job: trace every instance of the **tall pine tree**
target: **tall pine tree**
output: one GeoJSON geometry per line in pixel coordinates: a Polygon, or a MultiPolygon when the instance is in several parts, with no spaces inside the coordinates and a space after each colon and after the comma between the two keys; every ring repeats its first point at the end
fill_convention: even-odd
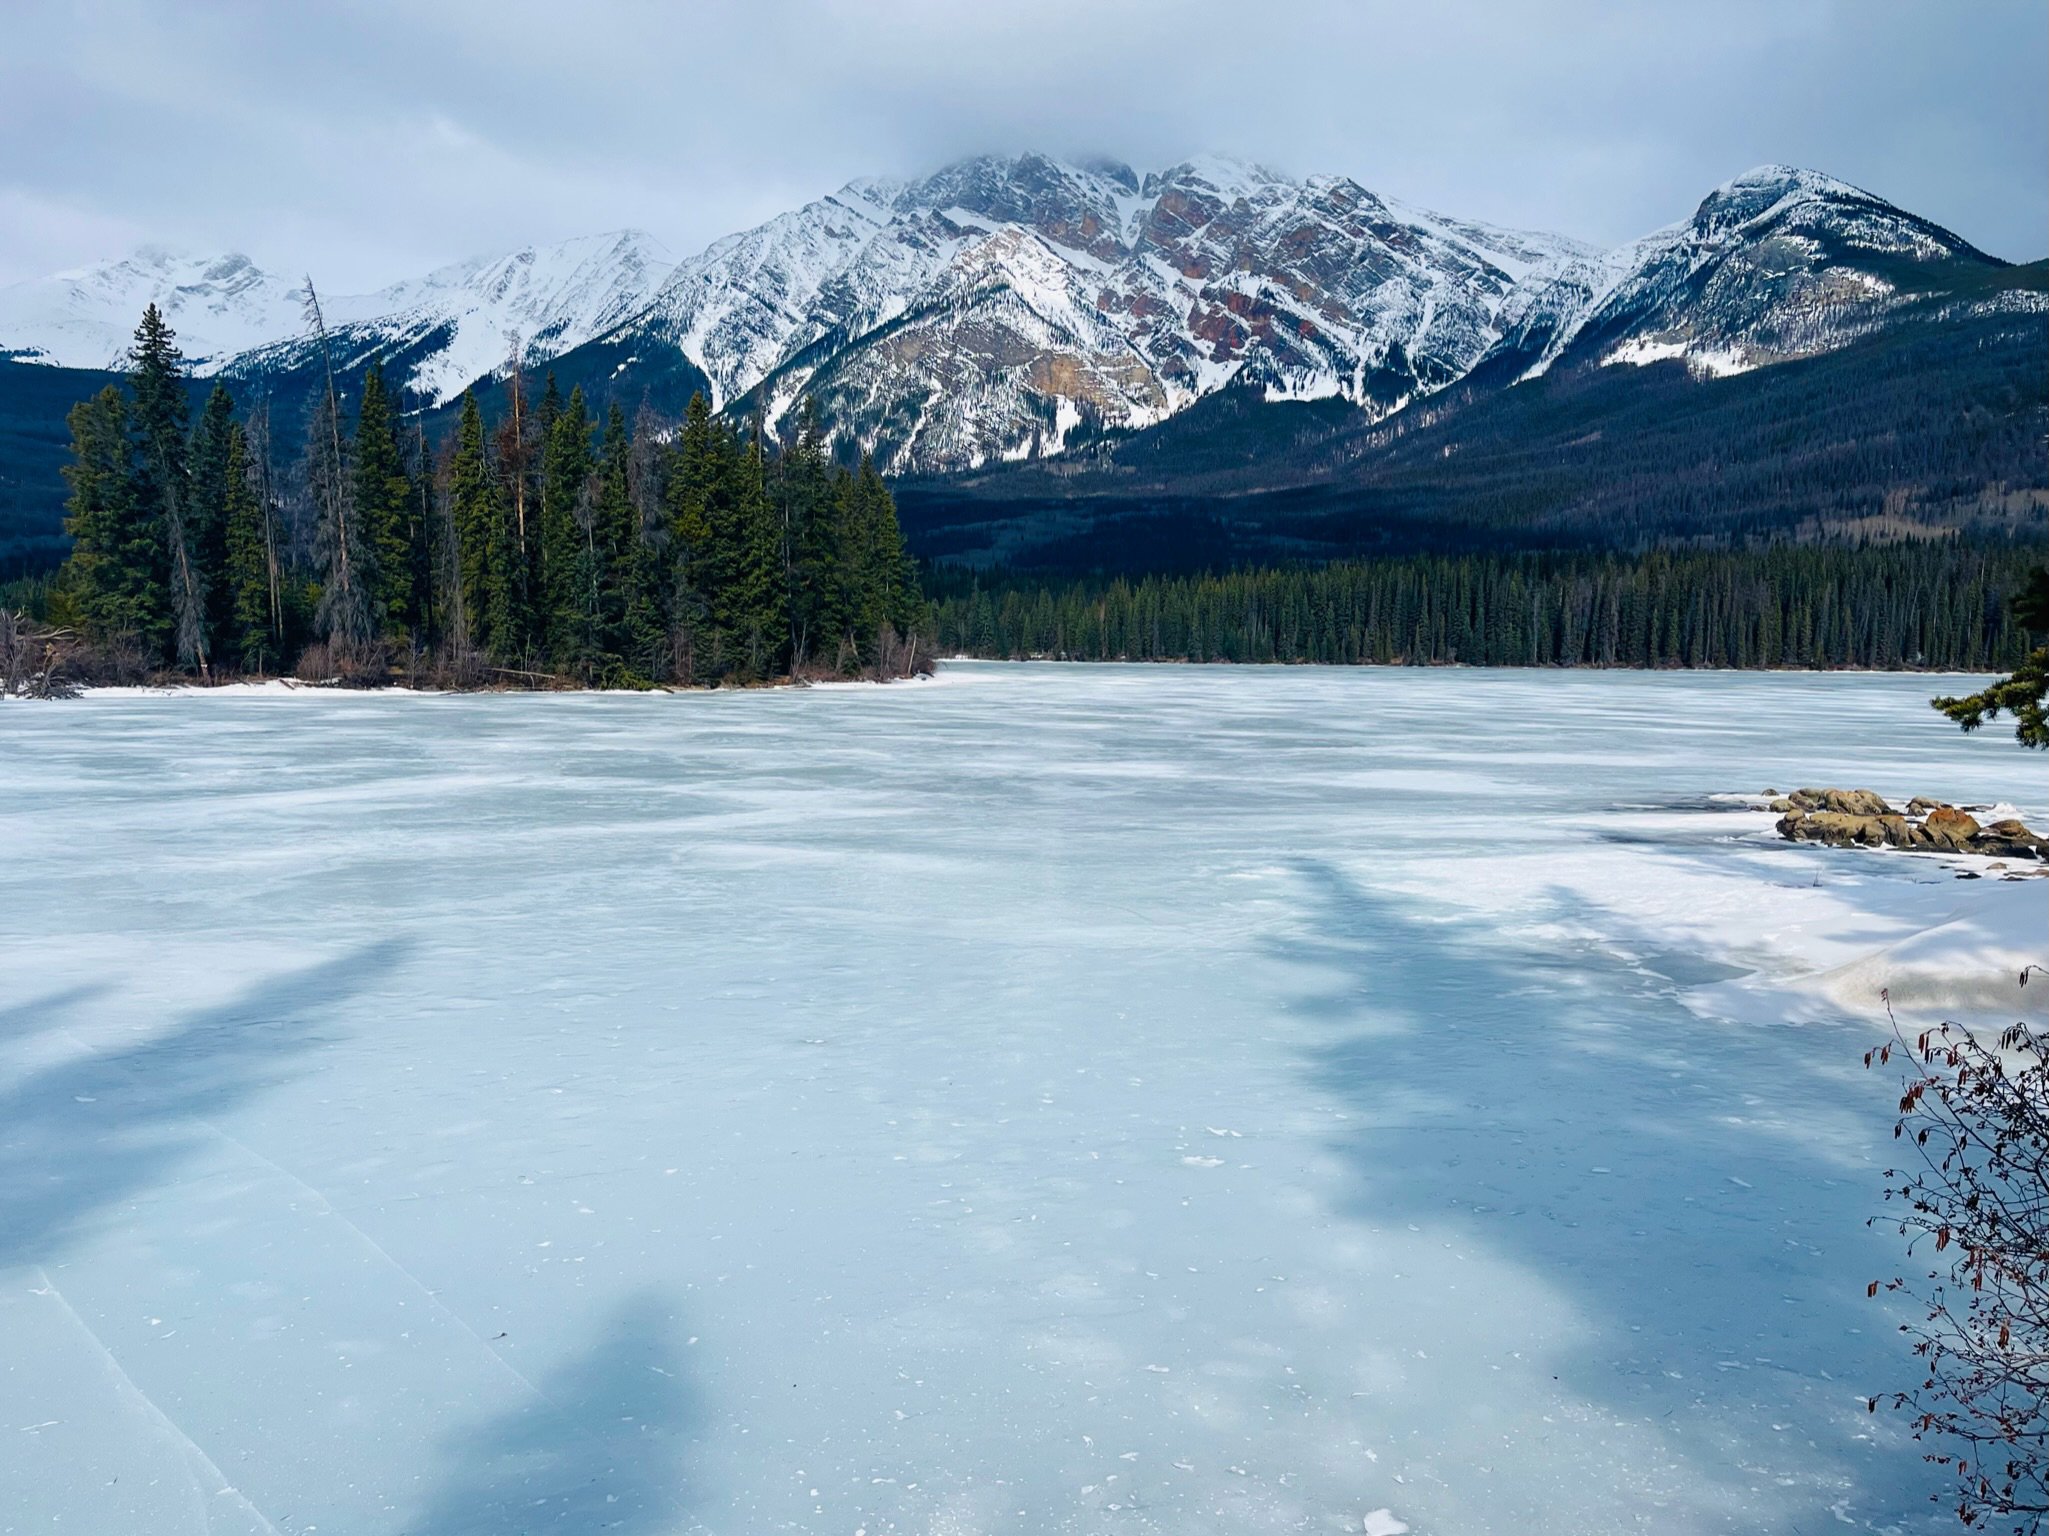
{"type": "Polygon", "coordinates": [[[491,631],[494,608],[494,551],[503,521],[488,459],[482,414],[473,389],[465,392],[450,469],[449,511],[454,537],[455,610],[454,637],[459,649],[491,650],[497,640],[491,631]]]}
{"type": "Polygon", "coordinates": [[[579,514],[593,466],[590,442],[590,420],[583,391],[574,388],[566,404],[544,398],[543,416],[549,421],[541,474],[543,613],[547,649],[557,663],[582,671],[592,650],[594,621],[593,566],[586,545],[586,528],[579,514]]]}
{"type": "Polygon", "coordinates": [[[128,401],[119,388],[110,385],[69,412],[72,460],[63,471],[70,488],[66,529],[73,541],[72,552],[58,578],[58,618],[76,625],[86,637],[98,644],[130,643],[142,650],[146,663],[155,659],[167,629],[168,611],[161,579],[162,541],[157,527],[140,505],[128,401]]]}
{"type": "Polygon", "coordinates": [[[278,666],[282,660],[282,636],[273,573],[274,533],[245,430],[238,424],[229,425],[222,491],[225,554],[220,588],[227,601],[226,621],[220,631],[222,647],[245,670],[260,672],[278,666]]]}
{"type": "Polygon", "coordinates": [[[187,526],[192,555],[207,584],[206,627],[215,649],[224,652],[231,647],[234,602],[227,573],[227,508],[231,479],[228,459],[231,435],[235,429],[233,400],[224,386],[217,384],[208,397],[192,439],[189,458],[189,511],[187,526]]]}
{"type": "Polygon", "coordinates": [[[135,514],[152,531],[158,550],[149,577],[163,594],[163,625],[147,640],[159,653],[168,646],[180,661],[192,664],[204,657],[204,581],[190,553],[188,519],[188,448],[189,414],[182,359],[173,332],[154,303],[147,305],[130,349],[131,424],[135,441],[135,514]]]}
{"type": "Polygon", "coordinates": [[[414,611],[412,534],[414,523],[414,488],[406,470],[399,437],[400,422],[379,366],[373,361],[364,378],[350,465],[355,523],[360,538],[371,552],[374,570],[364,582],[370,596],[374,626],[385,638],[402,643],[417,639],[418,614],[414,611]]]}

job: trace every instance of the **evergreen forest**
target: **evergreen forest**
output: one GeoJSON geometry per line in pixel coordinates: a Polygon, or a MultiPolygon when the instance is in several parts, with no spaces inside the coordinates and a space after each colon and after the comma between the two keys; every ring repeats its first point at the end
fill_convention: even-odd
{"type": "Polygon", "coordinates": [[[1199,575],[1046,583],[957,581],[936,602],[940,650],[989,657],[1208,662],[1537,666],[1927,669],[1977,671],[2014,666],[2028,651],[2027,631],[2007,600],[2043,562],[2040,547],[2003,542],[1978,544],[1955,539],[1878,546],[1777,545],[1751,551],[1695,552],[1427,555],[1199,575]]]}
{"type": "Polygon", "coordinates": [[[777,449],[716,419],[700,393],[677,423],[644,407],[630,423],[617,403],[598,417],[577,388],[564,397],[550,377],[532,400],[517,373],[505,384],[498,420],[487,420],[474,392],[463,398],[453,432],[435,444],[374,365],[349,403],[330,379],[302,433],[297,463],[274,464],[266,403],[245,411],[218,385],[196,413],[174,335],[152,304],[137,329],[125,386],[109,385],[71,410],[66,529],[72,550],[38,603],[49,623],[78,638],[89,675],[141,677],[172,671],[199,679],[284,673],[365,683],[429,679],[445,684],[684,686],[823,675],[899,676],[929,664],[929,614],[886,487],[871,463],[835,465],[808,406],[792,441],[777,449]]]}
{"type": "Polygon", "coordinates": [[[1524,666],[2009,669],[2028,656],[2028,628],[2007,601],[2044,562],[2032,540],[1953,531],[1886,542],[1757,540],[1722,548],[1440,548],[1331,559],[1217,561],[1205,569],[920,568],[908,552],[891,491],[870,461],[840,459],[809,401],[784,439],[729,424],[695,393],[679,419],[611,402],[601,412],[547,375],[536,393],[518,371],[438,413],[411,411],[377,365],[327,386],[275,433],[259,380],[245,409],[220,384],[203,396],[185,374],[175,338],[153,306],[136,331],[128,375],[70,410],[68,558],[56,573],[0,586],[0,610],[20,610],[67,639],[74,678],[109,680],[295,675],[311,680],[456,686],[699,686],[808,677],[909,675],[944,655],[1075,660],[1524,666]]]}

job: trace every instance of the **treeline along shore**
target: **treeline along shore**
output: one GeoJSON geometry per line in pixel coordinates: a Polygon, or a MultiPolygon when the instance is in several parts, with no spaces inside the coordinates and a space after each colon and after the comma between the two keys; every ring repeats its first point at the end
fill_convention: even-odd
{"type": "Polygon", "coordinates": [[[1196,575],[1051,583],[956,575],[937,582],[936,633],[943,652],[981,657],[1204,662],[1534,666],[1991,670],[2012,667],[2028,652],[2027,630],[2008,602],[2045,558],[2038,545],[1947,540],[1915,544],[1775,546],[1753,551],[1430,555],[1196,575]]]}
{"type": "Polygon", "coordinates": [[[1420,554],[1180,575],[1052,575],[918,566],[906,550],[891,493],[871,461],[839,462],[808,400],[786,445],[720,421],[697,395],[677,421],[644,404],[631,422],[616,404],[601,419],[548,376],[534,399],[516,367],[500,388],[494,421],[470,391],[438,443],[373,363],[349,402],[333,382],[317,397],[293,463],[274,464],[268,407],[259,391],[246,411],[219,385],[197,410],[172,333],[152,306],[137,329],[129,376],[72,409],[68,558],[54,576],[0,586],[0,691],[60,692],[79,682],[296,675],[307,680],[458,687],[697,686],[824,677],[898,677],[929,669],[936,655],[1117,661],[1689,668],[2011,669],[2029,656],[2029,624],[2009,601],[2045,563],[2041,543],[1955,535],[1893,544],[1772,544],[1741,548],[1420,554]]]}
{"type": "Polygon", "coordinates": [[[578,390],[563,398],[550,377],[534,400],[515,370],[494,423],[469,393],[448,440],[434,445],[373,364],[347,405],[332,380],[315,405],[300,463],[274,465],[265,403],[245,412],[217,385],[192,424],[176,338],[152,304],[137,330],[126,387],[111,385],[70,412],[69,558],[39,595],[41,634],[79,681],[136,680],[173,673],[198,680],[292,672],[312,680],[488,685],[684,686],[811,676],[899,676],[930,666],[930,617],[885,484],[868,461],[852,468],[829,461],[816,418],[806,409],[794,442],[781,452],[718,421],[698,395],[678,422],[643,408],[631,424],[617,405],[597,421],[578,390]]]}

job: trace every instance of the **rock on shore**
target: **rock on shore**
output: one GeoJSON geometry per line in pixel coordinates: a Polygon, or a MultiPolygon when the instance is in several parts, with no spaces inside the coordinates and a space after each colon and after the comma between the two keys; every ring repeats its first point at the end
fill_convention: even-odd
{"type": "Polygon", "coordinates": [[[1904,811],[1896,810],[1872,790],[1807,787],[1771,800],[1769,809],[1782,813],[1776,829],[1784,838],[1841,847],[1885,847],[2030,860],[2049,859],[2049,839],[2010,817],[1982,825],[1969,810],[1924,797],[1911,798],[1904,811]]]}

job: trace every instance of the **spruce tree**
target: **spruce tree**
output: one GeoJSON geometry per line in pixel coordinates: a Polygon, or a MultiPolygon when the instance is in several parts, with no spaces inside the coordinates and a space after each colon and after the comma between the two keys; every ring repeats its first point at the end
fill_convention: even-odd
{"type": "Polygon", "coordinates": [[[719,450],[722,437],[703,394],[691,398],[669,467],[666,497],[675,576],[671,605],[672,645],[678,676],[686,684],[713,679],[716,674],[710,615],[710,592],[717,581],[712,550],[712,504],[720,482],[719,450]]]}
{"type": "Polygon", "coordinates": [[[532,415],[527,406],[519,340],[515,336],[505,386],[507,411],[495,437],[494,470],[499,489],[499,513],[502,525],[492,540],[491,557],[495,574],[492,595],[492,648],[505,662],[525,657],[542,636],[540,582],[544,579],[537,499],[535,493],[537,446],[532,415]]]}
{"type": "Polygon", "coordinates": [[[160,651],[169,616],[160,575],[162,542],[153,520],[141,509],[128,402],[119,388],[110,385],[69,412],[72,461],[62,471],[70,487],[66,528],[74,543],[58,579],[58,618],[76,625],[88,639],[103,645],[121,641],[136,644],[150,660],[160,651]]]}
{"type": "Polygon", "coordinates": [[[514,497],[524,497],[523,476],[506,474],[506,465],[494,462],[489,507],[492,520],[487,532],[486,556],[489,568],[484,627],[489,652],[505,665],[527,662],[534,641],[535,625],[530,601],[528,550],[521,529],[521,502],[514,497]]]}
{"type": "Polygon", "coordinates": [[[807,397],[800,408],[797,438],[778,463],[775,490],[783,549],[785,594],[792,668],[807,665],[815,648],[833,637],[827,587],[837,555],[837,523],[833,483],[824,449],[824,435],[815,403],[807,397]]]}
{"type": "Polygon", "coordinates": [[[137,446],[136,468],[139,500],[146,515],[160,518],[174,495],[182,497],[187,489],[189,415],[181,355],[175,343],[175,335],[153,302],[146,307],[129,354],[129,387],[133,401],[132,424],[137,446]]]}
{"type": "Polygon", "coordinates": [[[228,650],[234,625],[232,587],[227,575],[227,508],[231,479],[228,461],[230,438],[235,429],[233,401],[226,389],[218,383],[210,393],[193,436],[189,455],[190,509],[187,524],[192,554],[207,588],[206,628],[217,649],[228,650]]]}
{"type": "Polygon", "coordinates": [[[778,525],[766,491],[763,443],[757,432],[743,446],[724,428],[715,428],[711,493],[707,507],[709,527],[706,591],[718,669],[758,678],[772,672],[785,634],[780,602],[782,583],[778,525]]]}
{"type": "Polygon", "coordinates": [[[139,570],[136,578],[153,583],[162,594],[163,621],[155,633],[143,636],[146,646],[156,653],[173,644],[181,660],[192,662],[204,655],[203,581],[190,555],[187,499],[189,414],[182,362],[173,331],[153,302],[146,307],[130,351],[131,426],[135,440],[135,514],[152,532],[157,549],[145,578],[139,570]]]}
{"type": "Polygon", "coordinates": [[[832,476],[831,498],[817,539],[822,555],[818,584],[818,619],[821,654],[835,671],[847,672],[859,668],[859,639],[864,605],[862,587],[863,510],[856,475],[842,464],[832,476]]]}
{"type": "Polygon", "coordinates": [[[489,629],[493,606],[493,549],[501,524],[497,494],[488,463],[481,412],[473,389],[465,392],[450,469],[449,517],[454,535],[455,609],[455,638],[460,648],[488,649],[494,641],[489,629]]]}
{"type": "Polygon", "coordinates": [[[581,668],[587,663],[594,623],[593,567],[579,514],[593,466],[590,442],[590,419],[581,387],[573,390],[566,405],[544,399],[544,414],[549,424],[543,455],[540,498],[542,513],[542,566],[545,576],[542,616],[548,652],[561,664],[581,668]]]}
{"type": "Polygon", "coordinates": [[[615,402],[609,409],[596,471],[595,492],[591,507],[592,539],[599,600],[597,642],[606,676],[615,676],[625,668],[632,637],[626,617],[634,557],[639,543],[639,516],[632,494],[631,444],[622,408],[615,402]]]}
{"type": "Polygon", "coordinates": [[[643,404],[631,431],[628,466],[629,490],[633,503],[635,537],[626,562],[626,590],[621,650],[633,670],[648,681],[661,682],[669,677],[672,654],[670,615],[675,575],[672,524],[666,504],[664,474],[671,457],[660,440],[660,427],[652,411],[643,404]]]}
{"type": "Polygon", "coordinates": [[[406,472],[399,439],[400,423],[380,368],[374,361],[365,374],[351,456],[351,492],[358,535],[371,552],[375,572],[364,582],[371,601],[374,628],[385,637],[402,642],[417,639],[414,605],[414,552],[412,547],[414,487],[406,472]]]}
{"type": "Polygon", "coordinates": [[[409,433],[401,428],[400,439],[411,447],[405,456],[407,485],[405,512],[405,541],[408,558],[406,612],[410,630],[422,644],[437,644],[441,635],[436,589],[436,552],[438,523],[434,514],[435,476],[422,421],[416,417],[409,433]]]}
{"type": "Polygon", "coordinates": [[[282,661],[271,582],[271,532],[267,525],[268,511],[260,499],[247,433],[238,423],[229,425],[222,494],[225,555],[220,589],[227,601],[227,619],[219,631],[223,651],[245,670],[260,672],[282,661]]]}

